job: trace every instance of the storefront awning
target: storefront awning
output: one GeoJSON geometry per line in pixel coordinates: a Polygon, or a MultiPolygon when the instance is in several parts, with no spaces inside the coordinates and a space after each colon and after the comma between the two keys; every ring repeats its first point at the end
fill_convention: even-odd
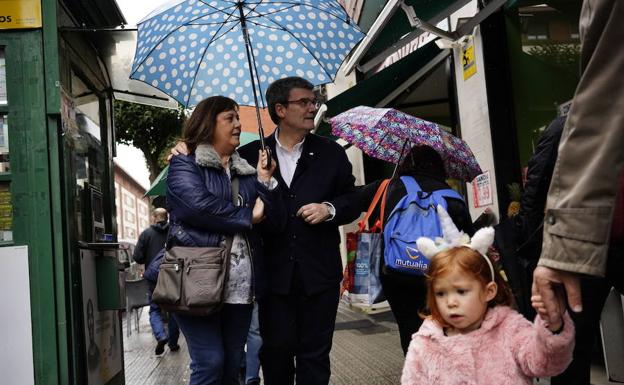
{"type": "Polygon", "coordinates": [[[178,103],[163,92],[142,82],[129,78],[131,67],[135,52],[137,31],[133,29],[64,29],[64,33],[75,33],[88,34],[89,39],[94,43],[97,48],[110,81],[111,90],[116,99],[137,103],[167,108],[178,108],[178,103]]]}
{"type": "Polygon", "coordinates": [[[393,53],[405,46],[409,45],[426,31],[433,29],[451,37],[459,38],[464,35],[471,33],[475,26],[492,13],[505,4],[506,0],[492,0],[479,12],[455,31],[450,33],[437,29],[436,25],[467,4],[471,0],[389,0],[367,33],[366,37],[362,40],[345,65],[343,71],[348,74],[357,66],[359,70],[366,73],[377,66],[393,53]],[[410,10],[413,10],[413,14],[408,16],[410,10]]]}
{"type": "MultiPolygon", "coordinates": [[[[427,74],[450,55],[450,50],[441,50],[435,43],[430,43],[417,50],[394,64],[371,77],[358,83],[351,88],[331,99],[326,103],[327,109],[325,116],[332,117],[351,108],[362,105],[373,107],[385,107],[400,94],[415,82],[427,74]]],[[[317,133],[321,135],[329,136],[330,127],[325,123],[319,126],[317,133]]]]}

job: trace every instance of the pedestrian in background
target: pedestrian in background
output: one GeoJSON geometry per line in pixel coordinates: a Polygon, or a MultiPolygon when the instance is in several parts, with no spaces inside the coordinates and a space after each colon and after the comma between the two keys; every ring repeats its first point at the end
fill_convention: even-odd
{"type": "MultiPolygon", "coordinates": [[[[142,264],[147,268],[157,255],[164,248],[169,227],[167,211],[163,208],[156,208],[152,215],[154,223],[140,234],[138,241],[133,254],[133,258],[137,263],[142,264]]],[[[163,313],[159,307],[151,301],[151,296],[155,287],[155,283],[150,283],[150,298],[149,319],[153,334],[157,341],[154,354],[159,355],[164,352],[164,346],[168,343],[170,350],[174,352],[179,350],[178,340],[179,336],[179,329],[174,317],[168,317],[168,332],[165,331],[165,322],[163,313]]]]}

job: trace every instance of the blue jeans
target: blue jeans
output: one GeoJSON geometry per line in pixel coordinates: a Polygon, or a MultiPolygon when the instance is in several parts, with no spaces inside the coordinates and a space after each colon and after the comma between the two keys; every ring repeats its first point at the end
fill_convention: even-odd
{"type": "Polygon", "coordinates": [[[168,322],[168,332],[165,332],[163,316],[160,308],[156,304],[152,303],[150,297],[149,319],[153,334],[157,341],[168,340],[168,344],[170,347],[178,345],[179,333],[179,328],[175,319],[170,314],[168,322]]]}
{"type": "Polygon", "coordinates": [[[253,305],[225,304],[220,311],[209,316],[194,316],[175,314],[176,319],[185,337],[191,360],[191,373],[189,385],[229,385],[238,384],[238,379],[240,364],[244,354],[244,347],[251,320],[253,305]]]}
{"type": "Polygon", "coordinates": [[[258,305],[256,301],[254,304],[250,327],[247,336],[247,349],[245,357],[246,365],[246,376],[245,380],[247,384],[251,381],[260,381],[259,372],[260,368],[259,353],[262,343],[262,339],[260,335],[258,316],[258,305]]]}

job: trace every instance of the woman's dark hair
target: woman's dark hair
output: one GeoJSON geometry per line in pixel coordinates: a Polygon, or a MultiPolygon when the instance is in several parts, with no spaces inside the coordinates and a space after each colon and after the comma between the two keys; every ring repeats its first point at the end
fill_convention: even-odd
{"type": "Polygon", "coordinates": [[[439,179],[446,179],[447,175],[442,158],[436,150],[426,145],[416,145],[410,149],[399,166],[397,172],[398,176],[424,174],[439,179]]]}
{"type": "Polygon", "coordinates": [[[225,111],[238,110],[239,106],[235,101],[227,97],[221,96],[214,96],[202,100],[195,108],[189,119],[186,122],[183,129],[182,141],[186,144],[190,153],[193,153],[199,144],[204,143],[211,143],[213,139],[216,122],[216,118],[218,114],[225,111]]]}
{"type": "Polygon", "coordinates": [[[313,90],[314,87],[312,83],[307,80],[300,77],[286,77],[288,78],[279,79],[270,84],[265,94],[268,108],[268,111],[272,121],[277,125],[280,121],[280,119],[276,112],[276,104],[284,104],[287,102],[290,95],[290,91],[295,88],[300,88],[309,90],[313,90]]]}

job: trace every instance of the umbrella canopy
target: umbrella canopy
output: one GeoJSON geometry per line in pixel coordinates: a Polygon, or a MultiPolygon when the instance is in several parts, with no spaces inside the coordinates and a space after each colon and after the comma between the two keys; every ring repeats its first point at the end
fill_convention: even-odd
{"type": "Polygon", "coordinates": [[[421,119],[390,108],[375,108],[360,106],[351,109],[330,119],[333,135],[340,137],[363,151],[370,156],[393,163],[398,164],[413,145],[427,145],[436,150],[443,158],[448,176],[454,178],[470,181],[482,172],[472,152],[463,140],[445,132],[438,124],[421,119]]]}
{"type": "MultiPolygon", "coordinates": [[[[155,179],[144,196],[162,196],[166,195],[167,182],[168,166],[166,166],[155,179]]],[[[244,145],[252,141],[259,139],[259,137],[257,134],[245,132],[241,132],[240,141],[240,146],[244,145]]]]}
{"type": "Polygon", "coordinates": [[[470,182],[478,175],[483,173],[474,155],[468,145],[464,140],[442,130],[443,141],[444,141],[446,151],[443,157],[445,161],[445,167],[449,176],[450,176],[470,182]]]}
{"type": "Polygon", "coordinates": [[[269,84],[275,80],[289,76],[305,77],[315,85],[332,82],[347,53],[365,36],[336,0],[306,0],[297,2],[278,0],[231,1],[225,0],[188,0],[173,2],[169,8],[157,11],[139,23],[137,47],[130,77],[148,83],[170,95],[186,107],[195,105],[206,97],[217,95],[228,96],[242,105],[267,106],[263,95],[269,84]]]}

